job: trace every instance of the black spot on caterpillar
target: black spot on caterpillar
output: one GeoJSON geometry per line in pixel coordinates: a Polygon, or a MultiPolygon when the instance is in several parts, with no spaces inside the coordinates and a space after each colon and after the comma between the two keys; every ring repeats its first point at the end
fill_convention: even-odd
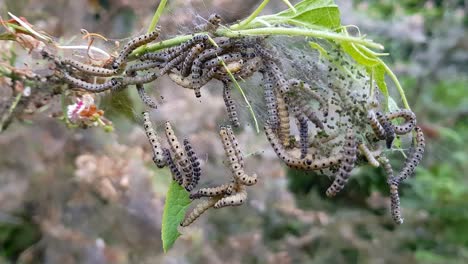
{"type": "Polygon", "coordinates": [[[228,183],[230,184],[224,184],[220,186],[208,188],[203,188],[199,189],[196,193],[191,194],[190,197],[192,199],[198,199],[202,197],[213,197],[227,194],[231,194],[232,193],[228,193],[229,189],[232,189],[231,185],[233,185],[233,183],[228,183]]]}
{"type": "Polygon", "coordinates": [[[184,52],[178,56],[167,62],[161,70],[160,73],[162,75],[166,74],[178,65],[183,62],[186,57],[187,57],[188,51],[186,52],[184,52]]]}
{"type": "Polygon", "coordinates": [[[159,33],[160,29],[158,27],[156,30],[150,33],[139,36],[131,40],[127,43],[114,61],[112,65],[112,68],[116,70],[121,68],[121,67],[125,62],[129,54],[134,50],[140,46],[144,45],[156,39],[159,35],[159,33]]]}
{"type": "Polygon", "coordinates": [[[342,190],[347,182],[351,172],[354,167],[356,159],[356,151],[357,153],[355,134],[352,129],[348,129],[346,133],[345,142],[343,149],[343,160],[341,165],[335,177],[334,181],[331,186],[327,189],[326,194],[329,197],[334,197],[338,192],[342,190]]]}
{"type": "Polygon", "coordinates": [[[395,133],[394,128],[392,124],[385,115],[384,115],[380,112],[376,112],[376,117],[379,122],[382,126],[383,130],[384,128],[385,133],[386,147],[390,149],[395,138],[395,133]]]}
{"type": "Polygon", "coordinates": [[[146,92],[143,85],[141,84],[137,84],[136,87],[138,94],[143,103],[147,106],[154,109],[157,109],[157,105],[156,103],[146,92]]]}
{"type": "Polygon", "coordinates": [[[140,71],[145,70],[157,68],[161,66],[162,64],[161,62],[155,61],[144,61],[146,62],[138,63],[134,64],[128,67],[126,71],[126,74],[130,76],[135,76],[136,71],[140,71]]]}
{"type": "Polygon", "coordinates": [[[71,76],[67,73],[65,72],[63,73],[64,81],[72,85],[90,92],[97,93],[105,91],[111,89],[117,89],[117,88],[122,86],[122,82],[121,78],[111,78],[111,80],[101,84],[95,84],[89,83],[71,76]]]}
{"type": "Polygon", "coordinates": [[[290,143],[290,124],[289,113],[287,105],[282,95],[280,94],[276,94],[276,99],[277,109],[279,121],[278,134],[280,141],[284,147],[289,147],[290,143]]]}
{"type": "Polygon", "coordinates": [[[294,114],[299,124],[298,128],[299,132],[301,154],[300,158],[303,159],[306,157],[308,150],[309,141],[308,136],[308,120],[306,116],[304,114],[300,113],[298,108],[294,106],[294,114]]]}
{"type": "Polygon", "coordinates": [[[191,72],[191,68],[194,61],[197,56],[204,50],[205,46],[205,44],[203,43],[199,43],[194,46],[187,55],[183,63],[183,65],[182,69],[180,73],[182,77],[188,77],[191,72]]]}
{"type": "Polygon", "coordinates": [[[278,128],[279,122],[278,118],[277,105],[275,95],[273,89],[273,84],[270,82],[266,81],[263,86],[264,88],[264,96],[266,104],[268,116],[268,123],[272,128],[276,130],[278,128]]]}
{"type": "Polygon", "coordinates": [[[414,130],[415,130],[416,134],[416,146],[412,147],[411,153],[408,156],[405,162],[405,164],[402,170],[398,176],[397,179],[398,184],[405,180],[406,178],[411,176],[414,172],[415,169],[418,165],[422,159],[424,153],[425,147],[425,142],[424,135],[421,128],[416,126],[414,130]]]}
{"type": "Polygon", "coordinates": [[[169,149],[164,148],[163,151],[164,158],[167,164],[172,175],[174,182],[175,180],[178,184],[182,186],[183,184],[183,177],[177,165],[172,158],[169,149]]]}
{"type": "Polygon", "coordinates": [[[182,222],[180,226],[187,226],[191,224],[197,219],[207,210],[212,207],[218,202],[220,198],[218,197],[214,197],[204,201],[200,202],[185,218],[182,222]]]}
{"type": "Polygon", "coordinates": [[[398,224],[402,224],[404,219],[401,217],[400,200],[398,190],[398,182],[396,181],[395,180],[392,167],[388,159],[384,156],[383,156],[379,158],[380,165],[381,164],[384,169],[385,173],[387,174],[388,182],[390,189],[391,212],[393,221],[398,224]]]}
{"type": "Polygon", "coordinates": [[[102,67],[97,67],[82,63],[78,61],[71,59],[65,59],[61,62],[68,65],[70,65],[81,72],[90,74],[94,76],[99,76],[106,77],[116,75],[118,72],[118,70],[111,69],[107,69],[102,67]]]}
{"type": "Polygon", "coordinates": [[[147,60],[157,62],[163,62],[167,61],[168,57],[167,53],[164,51],[158,51],[160,52],[155,52],[143,54],[139,59],[142,61],[146,61],[147,60]]]}
{"type": "Polygon", "coordinates": [[[367,119],[368,117],[368,119],[372,129],[377,138],[381,140],[385,139],[385,130],[377,119],[375,112],[373,110],[369,110],[368,113],[367,119]]]}
{"type": "Polygon", "coordinates": [[[405,121],[405,123],[400,125],[394,125],[394,129],[396,134],[401,135],[406,134],[412,131],[416,125],[416,116],[412,111],[405,109],[400,109],[400,110],[393,112],[389,113],[386,115],[388,120],[392,120],[398,118],[403,118],[405,121]]]}
{"type": "Polygon", "coordinates": [[[150,117],[148,112],[143,112],[143,118],[144,122],[143,124],[146,135],[152,147],[153,153],[153,160],[159,169],[160,168],[164,167],[166,164],[164,157],[163,152],[161,145],[153,128],[152,124],[150,120],[150,117]]]}
{"type": "Polygon", "coordinates": [[[235,127],[239,127],[240,125],[237,112],[236,106],[233,99],[232,98],[231,93],[231,89],[228,84],[227,82],[223,82],[223,97],[224,101],[231,124],[235,127]]]}
{"type": "Polygon", "coordinates": [[[238,161],[242,168],[244,167],[244,163],[243,156],[240,149],[238,142],[231,127],[227,125],[226,129],[233,148],[238,161]]]}
{"type": "Polygon", "coordinates": [[[191,47],[198,43],[204,43],[208,40],[208,36],[206,35],[196,35],[191,39],[177,46],[173,47],[170,48],[166,50],[167,57],[166,60],[168,62],[188,51],[191,47]]]}
{"type": "Polygon", "coordinates": [[[187,189],[192,181],[193,172],[191,164],[190,164],[184,149],[181,146],[169,122],[165,122],[165,131],[168,143],[171,149],[174,154],[174,159],[177,164],[180,168],[182,172],[184,180],[183,181],[183,186],[187,189]]]}
{"type": "Polygon", "coordinates": [[[214,204],[214,208],[218,209],[223,207],[230,206],[237,206],[241,205],[246,201],[247,197],[247,191],[245,186],[243,185],[239,185],[237,189],[237,192],[221,199],[217,202],[214,204]]]}
{"type": "Polygon", "coordinates": [[[238,61],[242,59],[242,57],[240,53],[226,53],[228,54],[224,54],[212,59],[207,61],[203,64],[203,67],[209,69],[215,67],[217,67],[221,65],[221,61],[223,61],[226,63],[232,62],[234,61],[238,61]]]}
{"type": "Polygon", "coordinates": [[[188,139],[186,138],[183,143],[189,160],[192,168],[193,174],[192,180],[189,184],[187,188],[187,190],[191,191],[192,190],[197,186],[201,176],[201,169],[199,160],[190,143],[188,139]]]}

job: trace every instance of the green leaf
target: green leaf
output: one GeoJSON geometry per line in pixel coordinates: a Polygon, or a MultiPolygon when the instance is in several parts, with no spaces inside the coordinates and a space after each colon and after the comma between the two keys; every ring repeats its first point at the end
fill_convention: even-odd
{"type": "Polygon", "coordinates": [[[177,239],[180,235],[178,228],[180,224],[183,220],[185,216],[187,210],[191,202],[188,192],[176,182],[172,180],[172,182],[167,193],[164,209],[162,221],[162,237],[163,249],[166,253],[173,245],[177,239]]]}
{"type": "Polygon", "coordinates": [[[351,43],[349,42],[342,42],[341,45],[344,51],[350,55],[356,62],[364,66],[371,67],[375,66],[380,63],[379,62],[375,57],[375,56],[365,54],[360,45],[351,43]]]}
{"type": "Polygon", "coordinates": [[[278,17],[284,18],[286,23],[289,19],[289,24],[301,24],[307,27],[315,28],[318,26],[328,28],[333,30],[339,28],[341,24],[339,8],[338,7],[333,0],[304,0],[295,5],[296,12],[290,9],[281,12],[276,15],[278,17]]]}
{"type": "Polygon", "coordinates": [[[388,102],[389,94],[388,89],[386,84],[385,79],[386,70],[384,66],[380,64],[374,67],[373,66],[374,73],[374,77],[377,84],[377,85],[384,96],[386,100],[386,104],[388,108],[388,102]]]}

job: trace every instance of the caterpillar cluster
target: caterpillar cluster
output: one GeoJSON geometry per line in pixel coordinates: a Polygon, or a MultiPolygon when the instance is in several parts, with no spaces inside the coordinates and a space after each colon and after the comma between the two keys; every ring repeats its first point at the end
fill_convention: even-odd
{"type": "MultiPolygon", "coordinates": [[[[327,196],[334,196],[344,188],[353,168],[364,158],[373,166],[379,166],[378,158],[383,157],[381,145],[391,150],[397,136],[414,134],[414,145],[400,173],[391,177],[392,198],[396,203],[399,184],[412,174],[422,158],[425,146],[422,131],[416,124],[416,116],[409,110],[400,110],[386,114],[381,105],[382,97],[362,67],[351,61],[338,45],[329,43],[328,56],[317,57],[309,49],[308,42],[293,42],[297,38],[251,37],[225,37],[215,35],[221,19],[214,14],[203,27],[190,39],[178,45],[155,52],[148,52],[138,57],[139,61],[127,67],[129,54],[135,49],[158,38],[159,30],[133,39],[125,46],[110,67],[95,67],[68,59],[62,60],[50,55],[64,80],[73,86],[93,93],[124,89],[130,85],[135,85],[142,100],[148,107],[157,108],[156,102],[146,93],[143,85],[152,82],[165,75],[181,87],[193,90],[196,97],[201,97],[203,86],[214,79],[223,82],[223,97],[231,125],[236,127],[241,125],[231,90],[232,77],[238,80],[248,79],[258,72],[262,77],[260,85],[268,117],[264,125],[264,131],[269,142],[278,157],[289,167],[306,171],[316,171],[336,178],[326,192],[327,196]],[[80,79],[84,74],[93,77],[106,77],[110,79],[97,84],[80,79]]],[[[232,182],[217,187],[201,189],[191,194],[193,199],[208,197],[207,201],[197,207],[182,225],[188,225],[210,207],[220,208],[225,206],[242,204],[247,197],[246,187],[255,184],[257,180],[256,175],[247,175],[244,171],[242,155],[231,129],[223,126],[220,132],[221,137],[233,176],[232,182]]],[[[175,180],[190,191],[195,189],[201,174],[198,160],[189,142],[182,145],[178,140],[169,122],[164,125],[169,148],[162,148],[158,141],[152,141],[154,132],[146,130],[153,148],[156,166],[169,166],[175,180]]],[[[396,211],[399,206],[394,205],[391,212],[396,211]]]]}

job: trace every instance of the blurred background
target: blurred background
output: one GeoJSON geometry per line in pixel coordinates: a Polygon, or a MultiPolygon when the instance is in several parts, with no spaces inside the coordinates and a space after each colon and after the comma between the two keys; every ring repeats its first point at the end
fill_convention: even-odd
{"type": "MultiPolygon", "coordinates": [[[[325,198],[325,190],[332,181],[326,177],[287,170],[277,159],[262,135],[256,135],[247,116],[238,138],[248,158],[247,171],[260,174],[260,182],[249,189],[249,202],[240,207],[209,211],[187,229],[168,253],[163,255],[160,237],[161,215],[170,178],[168,171],[156,169],[151,160],[151,152],[141,125],[142,105],[132,91],[97,98],[108,119],[112,120],[115,130],[109,134],[100,129],[69,129],[61,122],[51,117],[60,106],[60,98],[39,96],[16,114],[7,130],[0,135],[0,263],[322,263],[468,263],[468,17],[468,0],[431,1],[405,0],[353,1],[339,0],[338,4],[342,13],[342,25],[357,25],[362,33],[383,44],[391,55],[385,59],[399,77],[426,136],[427,147],[425,156],[414,177],[406,182],[401,190],[404,224],[395,227],[389,214],[388,189],[382,169],[368,166],[356,169],[346,189],[335,199],[325,198]]],[[[0,0],[2,19],[9,19],[7,11],[26,18],[29,22],[65,43],[85,43],[80,34],[81,28],[121,41],[146,31],[158,1],[100,0],[77,1],[55,0],[0,0]]],[[[217,126],[227,120],[219,86],[214,84],[205,90],[201,99],[194,98],[192,91],[178,88],[163,77],[151,92],[160,104],[159,109],[151,113],[153,120],[159,127],[164,120],[171,119],[180,137],[189,137],[202,160],[204,173],[200,187],[224,182],[230,175],[221,158],[223,152],[216,132],[217,126]]],[[[224,0],[171,0],[160,22],[164,38],[189,31],[213,12],[220,14],[226,23],[231,23],[248,15],[259,4],[259,0],[230,1],[224,0]]],[[[2,40],[0,44],[0,59],[19,67],[34,66],[30,56],[14,44],[2,40]]],[[[5,113],[12,97],[11,80],[2,77],[0,81],[0,114],[5,113]]],[[[273,13],[286,8],[282,1],[274,0],[269,3],[264,13],[273,13]]]]}

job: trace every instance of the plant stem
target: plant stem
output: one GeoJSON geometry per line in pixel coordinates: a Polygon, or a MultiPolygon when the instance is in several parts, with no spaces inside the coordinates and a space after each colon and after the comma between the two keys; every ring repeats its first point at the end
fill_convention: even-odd
{"type": "Polygon", "coordinates": [[[268,3],[271,0],[264,0],[250,16],[246,19],[242,21],[238,24],[231,26],[231,30],[232,29],[236,30],[244,28],[247,25],[254,19],[255,19],[268,3]]]}
{"type": "Polygon", "coordinates": [[[394,83],[399,93],[404,106],[406,109],[411,110],[411,109],[406,98],[404,91],[396,76],[390,68],[380,59],[378,59],[384,68],[386,72],[390,77],[394,83]]]}
{"type": "Polygon", "coordinates": [[[147,33],[150,33],[155,30],[156,26],[163,11],[167,2],[167,0],[161,0],[159,5],[158,6],[158,7],[154,14],[149,27],[147,33]]]}
{"type": "Polygon", "coordinates": [[[0,133],[3,132],[6,127],[5,128],[5,124],[8,120],[19,102],[22,96],[22,94],[21,92],[17,94],[12,104],[8,110],[2,117],[0,121],[0,133]]]}

